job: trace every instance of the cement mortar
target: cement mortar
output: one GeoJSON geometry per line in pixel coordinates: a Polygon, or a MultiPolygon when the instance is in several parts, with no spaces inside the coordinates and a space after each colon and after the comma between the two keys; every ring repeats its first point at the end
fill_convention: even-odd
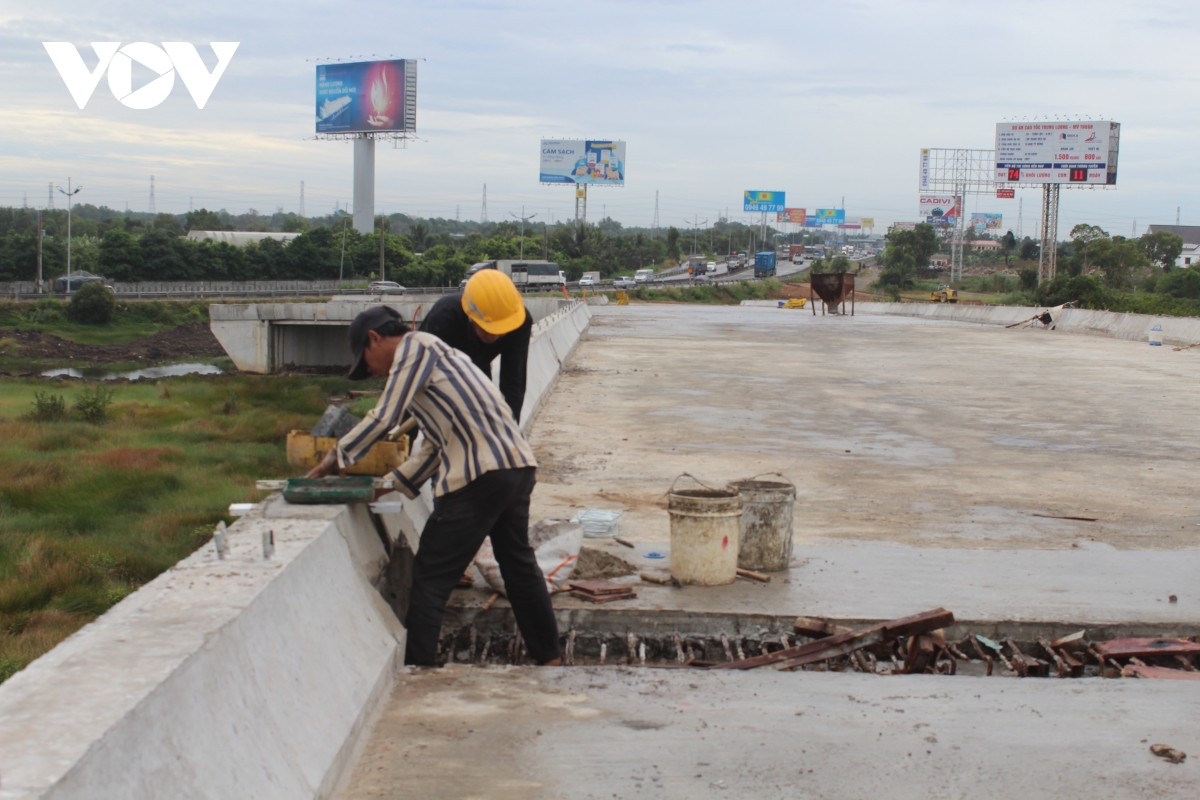
{"type": "Polygon", "coordinates": [[[581,507],[622,509],[621,537],[650,543],[670,540],[664,493],[679,473],[690,472],[714,485],[767,472],[783,472],[799,486],[795,514],[797,544],[874,540],[937,547],[1052,550],[1101,542],[1122,549],[1192,549],[1200,546],[1193,475],[1200,456],[1200,428],[1193,423],[1200,351],[1176,352],[1135,342],[888,316],[814,317],[807,311],[639,304],[596,308],[591,328],[540,413],[531,435],[541,466],[532,511],[534,517],[568,517],[581,507]],[[1099,518],[1095,523],[1039,517],[1034,514],[1099,518]]]}

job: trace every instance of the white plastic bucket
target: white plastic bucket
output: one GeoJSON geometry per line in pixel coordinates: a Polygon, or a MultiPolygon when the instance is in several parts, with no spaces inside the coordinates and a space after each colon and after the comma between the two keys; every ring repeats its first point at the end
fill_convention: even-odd
{"type": "Polygon", "coordinates": [[[736,491],[725,489],[672,489],[669,494],[670,536],[671,547],[670,562],[670,574],[683,584],[704,585],[722,585],[736,581],[742,507],[741,497],[736,491]]]}

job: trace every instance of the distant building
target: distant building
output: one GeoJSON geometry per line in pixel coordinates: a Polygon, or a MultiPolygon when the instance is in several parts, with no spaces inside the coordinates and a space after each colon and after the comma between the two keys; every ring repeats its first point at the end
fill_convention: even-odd
{"type": "Polygon", "coordinates": [[[1200,265],[1200,226],[1168,225],[1160,225],[1150,224],[1146,233],[1152,233],[1164,231],[1180,236],[1184,243],[1182,252],[1176,261],[1176,266],[1181,267],[1200,265]]]}
{"type": "Polygon", "coordinates": [[[1002,249],[1002,243],[998,241],[987,239],[979,239],[968,242],[971,248],[977,251],[998,251],[1002,249]]]}
{"type": "Polygon", "coordinates": [[[223,242],[237,246],[244,247],[253,242],[257,242],[267,239],[274,239],[285,243],[302,234],[296,233],[266,232],[232,231],[212,231],[192,230],[187,235],[187,239],[195,241],[208,241],[223,242]]]}

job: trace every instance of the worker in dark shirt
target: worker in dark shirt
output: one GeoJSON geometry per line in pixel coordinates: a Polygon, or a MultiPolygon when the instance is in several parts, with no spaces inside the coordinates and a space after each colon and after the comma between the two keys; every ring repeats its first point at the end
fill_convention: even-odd
{"type": "Polygon", "coordinates": [[[420,326],[420,330],[432,334],[466,355],[487,376],[492,376],[491,363],[497,356],[501,356],[499,389],[519,425],[525,392],[528,352],[533,321],[511,279],[498,269],[481,269],[470,278],[462,292],[443,297],[430,310],[420,326]]]}

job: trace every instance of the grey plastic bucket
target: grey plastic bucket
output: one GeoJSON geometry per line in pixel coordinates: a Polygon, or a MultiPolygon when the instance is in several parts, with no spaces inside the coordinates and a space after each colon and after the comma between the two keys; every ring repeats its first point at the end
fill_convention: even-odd
{"type": "Polygon", "coordinates": [[[703,585],[720,585],[733,583],[736,579],[742,502],[738,492],[727,489],[672,489],[669,494],[670,536],[671,543],[670,570],[672,576],[684,584],[703,585]]]}
{"type": "Polygon", "coordinates": [[[737,566],[743,569],[767,572],[787,570],[792,558],[794,528],[793,524],[796,489],[792,483],[749,479],[731,482],[728,488],[739,493],[742,503],[742,512],[739,535],[740,541],[737,566]]]}

